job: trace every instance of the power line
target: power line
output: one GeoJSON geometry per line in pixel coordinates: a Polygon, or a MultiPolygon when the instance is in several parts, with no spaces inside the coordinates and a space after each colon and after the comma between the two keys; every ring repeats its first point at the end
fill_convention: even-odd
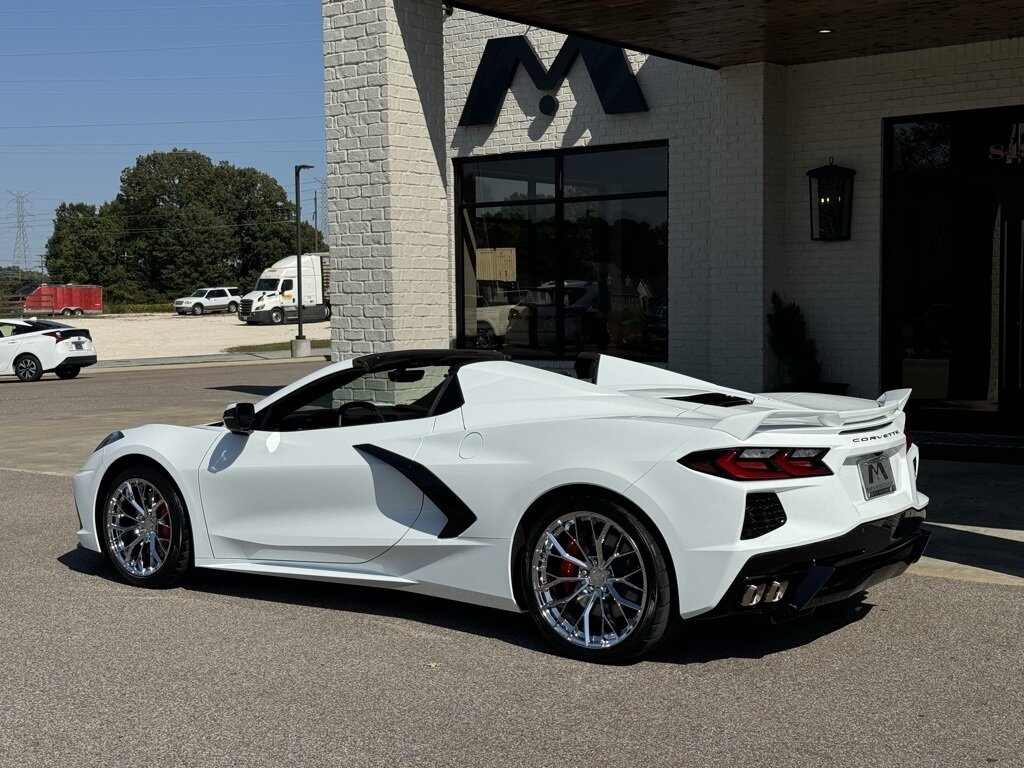
{"type": "Polygon", "coordinates": [[[306,120],[310,119],[323,120],[324,115],[316,115],[221,119],[186,121],[157,121],[122,123],[58,124],[42,125],[0,125],[0,130],[86,128],[105,127],[127,127],[173,125],[187,125],[229,123],[244,123],[289,120],[306,120]]]}
{"type": "MultiPolygon", "coordinates": [[[[2,148],[25,148],[88,147],[152,147],[155,142],[70,142],[48,143],[3,143],[2,148]]],[[[284,144],[293,145],[311,143],[322,143],[321,139],[309,138],[311,139],[276,139],[254,140],[215,140],[201,142],[204,147],[217,147],[225,145],[254,144],[284,144]]],[[[165,154],[188,154],[193,153],[197,150],[153,150],[165,154]]]]}
{"type": "Polygon", "coordinates": [[[0,53],[1,58],[50,57],[72,55],[121,54],[141,52],[159,52],[254,47],[285,45],[300,45],[323,42],[319,39],[307,39],[303,40],[269,41],[242,43],[213,44],[189,46],[115,49],[103,49],[68,51],[33,52],[11,53],[0,53]]]}
{"type": "Polygon", "coordinates": [[[0,91],[0,95],[17,97],[24,96],[30,97],[51,96],[111,96],[120,98],[126,96],[144,96],[161,97],[171,95],[177,96],[186,95],[215,95],[222,96],[280,94],[300,95],[304,94],[323,93],[322,89],[310,89],[306,90],[290,89],[273,89],[271,90],[232,90],[228,91],[218,90],[192,91],[156,91],[152,90],[138,91],[85,91],[81,90],[69,91],[50,91],[34,90],[30,92],[10,91],[0,91]]]}
{"type": "Polygon", "coordinates": [[[196,80],[245,79],[244,80],[282,78],[306,78],[314,76],[321,76],[323,72],[313,72],[309,73],[255,74],[231,75],[202,75],[188,76],[184,75],[174,76],[90,78],[62,78],[58,80],[50,78],[13,79],[5,78],[1,81],[5,84],[16,83],[48,83],[99,82],[142,82],[163,81],[196,80]]]}
{"type": "Polygon", "coordinates": [[[89,25],[85,26],[59,25],[7,26],[0,27],[0,31],[33,31],[52,30],[85,31],[105,30],[190,29],[202,30],[213,29],[226,29],[298,27],[321,27],[321,23],[317,21],[295,22],[250,23],[238,24],[166,24],[162,25],[150,24],[126,25],[89,25]]]}
{"type": "Polygon", "coordinates": [[[218,10],[232,8],[257,8],[305,6],[314,5],[306,0],[297,0],[289,1],[284,0],[277,2],[258,2],[209,5],[189,5],[109,7],[95,8],[73,8],[45,9],[39,8],[16,10],[8,9],[0,10],[0,14],[58,13],[63,15],[70,13],[93,13],[97,12],[108,13],[112,12],[163,11],[200,10],[218,10]]]}

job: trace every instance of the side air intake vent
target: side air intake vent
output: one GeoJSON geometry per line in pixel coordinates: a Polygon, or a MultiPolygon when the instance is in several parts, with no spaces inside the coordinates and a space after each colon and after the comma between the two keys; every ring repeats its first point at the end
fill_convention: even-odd
{"type": "Polygon", "coordinates": [[[756,493],[747,495],[744,523],[740,539],[752,539],[763,535],[784,525],[787,519],[784,509],[775,493],[756,493]]]}
{"type": "Polygon", "coordinates": [[[691,402],[722,407],[729,407],[752,404],[752,400],[722,393],[705,393],[696,395],[675,397],[670,399],[681,401],[691,402]]]}

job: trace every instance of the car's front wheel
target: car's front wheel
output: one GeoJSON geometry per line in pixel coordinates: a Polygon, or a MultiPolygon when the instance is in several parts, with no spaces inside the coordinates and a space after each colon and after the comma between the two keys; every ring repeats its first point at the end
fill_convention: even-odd
{"type": "Polygon", "coordinates": [[[564,655],[592,662],[615,663],[635,658],[651,650],[665,635],[670,622],[673,601],[666,554],[645,523],[624,507],[599,497],[576,497],[559,502],[540,516],[529,533],[519,568],[527,607],[543,635],[564,655]]]}
{"type": "Polygon", "coordinates": [[[124,579],[134,585],[148,587],[167,587],[179,583],[192,566],[192,544],[186,509],[176,489],[164,474],[147,465],[137,465],[122,471],[107,487],[100,516],[104,552],[124,579]]]}
{"type": "Polygon", "coordinates": [[[79,366],[69,365],[63,365],[65,366],[60,366],[55,369],[55,374],[62,379],[72,379],[78,376],[81,370],[79,366]]]}
{"type": "Polygon", "coordinates": [[[191,311],[193,315],[198,316],[202,315],[204,311],[203,305],[197,303],[192,306],[191,311]]]}
{"type": "Polygon", "coordinates": [[[271,310],[269,317],[270,323],[276,325],[282,324],[284,320],[284,314],[282,310],[278,308],[274,308],[276,309],[271,310]]]}
{"type": "Polygon", "coordinates": [[[15,359],[14,366],[15,373],[18,379],[24,382],[31,382],[38,381],[41,377],[43,373],[42,367],[38,358],[30,354],[24,354],[15,359]]]}

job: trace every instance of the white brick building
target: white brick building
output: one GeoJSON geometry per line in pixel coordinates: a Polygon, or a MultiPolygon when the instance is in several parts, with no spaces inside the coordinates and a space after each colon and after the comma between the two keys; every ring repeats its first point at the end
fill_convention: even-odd
{"type": "Polygon", "coordinates": [[[956,410],[966,421],[937,416],[934,425],[987,431],[1022,431],[1021,332],[1021,248],[1024,188],[1019,172],[1024,106],[1024,39],[1012,38],[906,50],[909,40],[878,41],[875,55],[821,54],[826,60],[792,64],[744,61],[715,69],[628,50],[625,56],[649,110],[607,115],[581,54],[559,87],[540,92],[524,66],[518,66],[494,124],[458,125],[488,40],[524,36],[548,70],[566,43],[566,35],[457,8],[449,15],[425,0],[345,0],[323,4],[335,356],[413,346],[476,345],[475,329],[492,322],[492,341],[517,357],[565,367],[581,348],[665,362],[672,369],[753,390],[782,385],[788,377],[769,349],[765,318],[773,291],[799,304],[818,347],[823,381],[848,383],[850,394],[873,397],[886,388],[914,386],[938,414],[956,410]],[[826,243],[810,239],[808,171],[830,159],[856,171],[850,239],[826,243]],[[589,164],[588,152],[601,149],[627,152],[636,145],[662,154],[666,183],[590,177],[574,186],[566,165],[600,167],[609,153],[589,164]],[[503,280],[484,275],[483,259],[515,261],[503,280]],[[630,251],[635,231],[648,232],[641,268],[630,251]],[[543,114],[539,100],[547,94],[558,101],[554,115],[543,114]],[[574,285],[594,295],[575,304],[574,285]],[[661,204],[666,209],[667,237],[657,219],[661,204]],[[550,161],[557,174],[550,183],[542,165],[550,161]],[[467,159],[487,158],[488,165],[466,165],[467,159]]]}

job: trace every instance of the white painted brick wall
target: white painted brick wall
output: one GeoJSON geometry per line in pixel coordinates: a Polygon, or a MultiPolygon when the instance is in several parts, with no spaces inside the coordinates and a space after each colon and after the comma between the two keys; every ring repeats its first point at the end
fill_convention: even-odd
{"type": "MultiPolygon", "coordinates": [[[[670,366],[704,376],[709,370],[705,300],[708,276],[713,272],[708,256],[711,175],[708,147],[713,128],[710,97],[716,73],[629,51],[626,55],[646,97],[650,112],[633,115],[605,115],[584,65],[578,59],[556,96],[560,106],[553,118],[540,114],[538,105],[541,94],[521,67],[516,74],[495,126],[457,127],[460,115],[487,39],[526,34],[544,65],[549,67],[566,39],[563,35],[456,9],[445,21],[446,119],[450,156],[461,157],[656,140],[669,140],[670,178],[669,214],[670,366]]],[[[454,233],[454,200],[450,201],[448,216],[454,233]]],[[[453,190],[453,167],[448,163],[448,188],[453,190]]],[[[456,321],[454,301],[450,320],[453,333],[456,321]]]]}
{"type": "Polygon", "coordinates": [[[879,392],[880,278],[883,118],[897,116],[1024,104],[1024,38],[931,49],[790,67],[785,72],[786,135],[785,174],[785,235],[782,253],[772,263],[772,275],[765,283],[802,306],[812,335],[817,339],[826,379],[851,383],[851,394],[875,397],[879,392]],[[810,241],[806,170],[823,165],[831,155],[837,164],[856,169],[851,241],[824,243],[810,241]]]}
{"type": "Polygon", "coordinates": [[[738,386],[778,382],[779,374],[765,346],[763,317],[771,290],[801,305],[820,348],[825,378],[851,383],[851,394],[877,395],[879,381],[882,124],[884,117],[1024,103],[1024,41],[1017,39],[789,67],[755,64],[713,72],[633,52],[627,54],[652,111],[637,115],[604,115],[583,64],[577,62],[557,95],[560,109],[552,119],[538,113],[539,94],[525,73],[518,71],[495,126],[456,127],[486,41],[492,37],[525,34],[547,66],[565,41],[562,35],[458,10],[448,18],[427,0],[343,0],[324,4],[325,88],[328,126],[329,212],[335,316],[331,323],[335,355],[409,345],[438,345],[454,338],[456,325],[452,158],[657,139],[669,141],[669,203],[670,367],[738,386]],[[816,243],[809,239],[806,171],[829,158],[857,170],[852,240],[841,243],[816,243]]]}
{"type": "Polygon", "coordinates": [[[328,173],[328,224],[331,244],[332,350],[335,358],[408,347],[449,347],[448,308],[452,298],[445,176],[442,31],[439,6],[425,0],[342,0],[323,4],[328,173]]]}

